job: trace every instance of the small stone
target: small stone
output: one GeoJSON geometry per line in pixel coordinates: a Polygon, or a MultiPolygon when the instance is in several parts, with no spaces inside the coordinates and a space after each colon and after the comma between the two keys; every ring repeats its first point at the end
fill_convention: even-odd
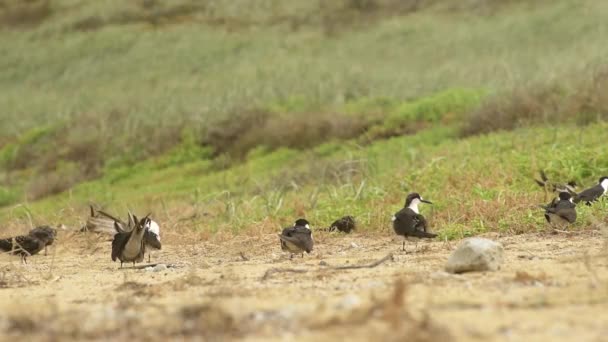
{"type": "Polygon", "coordinates": [[[319,265],[322,266],[328,266],[328,263],[325,261],[323,260],[319,262],[319,265]]]}
{"type": "Polygon", "coordinates": [[[355,242],[351,242],[350,245],[351,248],[357,248],[359,247],[355,242]]]}
{"type": "Polygon", "coordinates": [[[475,271],[495,271],[499,269],[503,261],[503,247],[501,244],[488,239],[480,238],[469,238],[460,243],[456,250],[450,255],[445,268],[447,272],[454,273],[461,273],[475,271]]]}
{"type": "Polygon", "coordinates": [[[360,305],[361,301],[359,297],[353,294],[349,294],[342,298],[342,299],[336,306],[337,309],[342,309],[349,310],[355,307],[360,305]]]}
{"type": "Polygon", "coordinates": [[[164,264],[156,264],[158,265],[154,266],[153,271],[156,272],[160,272],[166,270],[167,270],[167,266],[164,264]]]}

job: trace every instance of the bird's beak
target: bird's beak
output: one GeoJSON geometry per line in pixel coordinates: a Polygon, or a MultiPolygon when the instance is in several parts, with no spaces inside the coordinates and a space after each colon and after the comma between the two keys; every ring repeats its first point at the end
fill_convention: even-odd
{"type": "Polygon", "coordinates": [[[430,201],[426,200],[421,200],[421,202],[429,204],[434,204],[430,201]]]}

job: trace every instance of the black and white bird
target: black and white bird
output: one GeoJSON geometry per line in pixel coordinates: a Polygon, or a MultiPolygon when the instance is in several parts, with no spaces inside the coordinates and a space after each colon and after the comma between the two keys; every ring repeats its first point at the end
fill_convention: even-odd
{"type": "MultiPolygon", "coordinates": [[[[150,219],[150,227],[145,231],[144,236],[144,242],[148,251],[148,263],[151,259],[151,250],[161,250],[162,248],[160,237],[160,226],[154,220],[150,219]]],[[[118,218],[101,210],[96,211],[102,215],[114,221],[115,222],[114,227],[116,233],[121,233],[131,231],[136,224],[137,220],[133,214],[128,210],[128,222],[125,222],[118,218]]]]}
{"type": "Polygon", "coordinates": [[[596,201],[607,192],[608,188],[608,176],[600,177],[598,184],[579,193],[574,196],[574,203],[579,204],[577,203],[583,202],[587,205],[591,205],[591,203],[596,201]]]}
{"type": "MultiPolygon", "coordinates": [[[[146,249],[148,249],[148,263],[151,259],[151,250],[161,250],[162,248],[160,234],[160,227],[157,222],[151,219],[149,228],[146,231],[144,235],[144,241],[146,245],[146,249]]],[[[128,226],[132,228],[135,224],[136,220],[132,213],[129,210],[128,215],[128,226]]]]}
{"type": "Polygon", "coordinates": [[[311,229],[308,221],[304,219],[297,219],[293,227],[284,228],[281,234],[278,234],[280,241],[282,250],[290,252],[291,254],[290,258],[292,258],[294,254],[301,254],[303,258],[303,252],[309,253],[313,250],[314,242],[311,229]]]}
{"type": "Polygon", "coordinates": [[[353,216],[345,216],[333,222],[330,226],[328,230],[331,232],[337,230],[341,232],[348,233],[349,233],[355,229],[356,225],[356,224],[355,220],[353,216]]]}
{"type": "Polygon", "coordinates": [[[547,205],[541,205],[541,208],[545,209],[545,218],[550,224],[557,228],[562,228],[575,222],[577,217],[576,206],[573,202],[573,199],[571,194],[567,192],[560,192],[559,197],[547,205]]]}
{"type": "Polygon", "coordinates": [[[33,229],[29,232],[29,235],[32,236],[46,237],[45,240],[46,241],[44,249],[45,253],[45,257],[47,254],[47,246],[53,245],[55,238],[57,230],[47,225],[43,225],[45,226],[40,226],[33,229]]]}
{"type": "Polygon", "coordinates": [[[21,256],[22,262],[27,263],[27,257],[37,254],[55,239],[56,233],[55,229],[48,227],[50,229],[33,229],[29,234],[10,238],[0,239],[0,250],[12,254],[21,256]]]}
{"type": "Polygon", "coordinates": [[[133,228],[129,231],[125,231],[119,227],[119,223],[115,221],[115,227],[118,232],[114,236],[112,243],[112,250],[111,257],[113,261],[120,260],[121,264],[121,269],[124,262],[133,262],[133,265],[144,260],[145,250],[146,245],[144,238],[145,233],[149,230],[151,221],[148,215],[140,220],[133,216],[135,224],[133,228]]]}
{"type": "Polygon", "coordinates": [[[421,238],[434,238],[438,235],[427,231],[427,220],[419,212],[418,204],[425,203],[432,204],[432,202],[425,200],[417,193],[410,193],[406,198],[404,208],[397,212],[392,218],[394,231],[398,235],[404,236],[404,242],[403,240],[402,250],[405,251],[405,240],[412,238],[420,239],[421,238]]]}

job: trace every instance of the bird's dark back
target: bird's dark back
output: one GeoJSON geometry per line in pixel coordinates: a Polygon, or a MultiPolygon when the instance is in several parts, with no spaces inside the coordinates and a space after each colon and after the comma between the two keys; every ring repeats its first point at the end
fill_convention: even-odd
{"type": "Polygon", "coordinates": [[[395,214],[395,218],[393,222],[393,227],[396,234],[405,236],[412,233],[416,229],[414,217],[417,215],[412,209],[408,208],[403,208],[395,214]]]}
{"type": "Polygon", "coordinates": [[[56,236],[56,229],[52,228],[49,226],[41,226],[33,229],[29,232],[29,236],[36,238],[43,242],[46,246],[51,245],[52,245],[56,236]]]}
{"type": "Polygon", "coordinates": [[[149,246],[157,249],[161,249],[161,244],[156,234],[150,231],[146,231],[144,235],[144,239],[145,243],[149,246]]]}
{"type": "Polygon", "coordinates": [[[338,231],[349,233],[353,230],[355,229],[355,221],[353,217],[351,216],[346,216],[337,220],[332,223],[329,229],[329,231],[340,230],[338,231]]]}
{"type": "Polygon", "coordinates": [[[0,250],[7,252],[12,250],[13,248],[12,238],[6,238],[4,239],[0,239],[0,250]]]}
{"type": "Polygon", "coordinates": [[[119,232],[114,235],[114,238],[112,242],[112,250],[111,257],[113,261],[116,261],[117,257],[119,259],[123,258],[121,256],[124,249],[127,243],[132,232],[119,232]]]}
{"type": "Polygon", "coordinates": [[[297,226],[295,227],[289,227],[283,229],[282,235],[288,238],[290,242],[294,243],[300,248],[304,250],[309,253],[313,250],[314,242],[312,238],[312,234],[311,230],[305,227],[301,226],[297,226]]]}

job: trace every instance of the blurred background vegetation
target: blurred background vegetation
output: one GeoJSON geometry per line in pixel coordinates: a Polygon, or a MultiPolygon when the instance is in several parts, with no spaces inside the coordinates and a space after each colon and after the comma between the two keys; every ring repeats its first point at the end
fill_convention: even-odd
{"type": "MultiPolygon", "coordinates": [[[[333,0],[134,0],[0,0],[0,205],[5,207],[2,215],[12,217],[15,206],[39,209],[39,215],[60,215],[61,207],[97,202],[116,207],[135,206],[161,208],[168,217],[173,208],[192,208],[200,228],[243,227],[249,219],[261,220],[313,213],[322,221],[347,210],[366,216],[362,221],[373,227],[385,225],[383,218],[399,206],[405,191],[415,189],[439,196],[445,188],[454,191],[447,200],[464,191],[475,205],[500,198],[516,201],[531,187],[531,175],[541,167],[558,177],[567,177],[589,184],[608,171],[608,159],[601,149],[608,116],[608,2],[593,0],[333,0]],[[496,176],[506,183],[490,184],[482,179],[496,176]]],[[[499,229],[500,213],[495,206],[470,217],[455,217],[456,206],[449,206],[435,219],[444,226],[468,225],[468,230],[499,229]]],[[[529,212],[530,227],[540,222],[529,212]]]]}

